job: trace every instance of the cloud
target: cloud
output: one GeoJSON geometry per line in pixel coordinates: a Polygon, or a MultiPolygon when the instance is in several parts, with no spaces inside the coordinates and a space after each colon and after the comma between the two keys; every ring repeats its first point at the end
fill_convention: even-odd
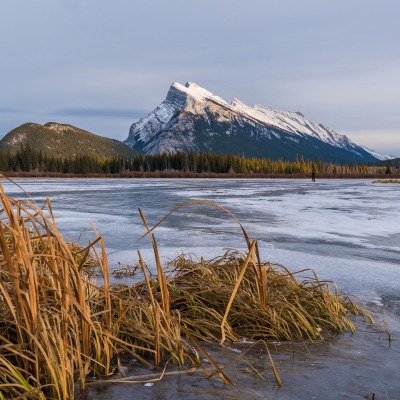
{"type": "Polygon", "coordinates": [[[26,110],[3,107],[0,107],[0,114],[26,114],[26,110]]]}
{"type": "Polygon", "coordinates": [[[61,108],[51,112],[51,115],[57,116],[78,117],[86,117],[90,118],[94,117],[103,118],[125,118],[134,119],[139,118],[148,114],[149,110],[133,109],[117,109],[95,108],[61,108]]]}

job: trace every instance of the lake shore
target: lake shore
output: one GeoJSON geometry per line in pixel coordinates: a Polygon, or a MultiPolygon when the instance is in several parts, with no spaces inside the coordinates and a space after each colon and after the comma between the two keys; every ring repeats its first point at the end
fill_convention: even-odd
{"type": "MultiPolygon", "coordinates": [[[[96,173],[80,174],[68,173],[31,171],[27,172],[13,172],[3,173],[6,177],[15,178],[78,178],[86,179],[84,178],[129,179],[178,179],[182,178],[187,179],[311,179],[311,175],[302,173],[281,174],[277,173],[268,174],[264,173],[221,173],[205,172],[199,173],[167,170],[163,171],[148,172],[144,171],[134,171],[111,174],[96,173]]],[[[316,179],[400,179],[400,174],[396,173],[390,174],[355,174],[351,173],[347,174],[322,174],[317,174],[316,179]]]]}

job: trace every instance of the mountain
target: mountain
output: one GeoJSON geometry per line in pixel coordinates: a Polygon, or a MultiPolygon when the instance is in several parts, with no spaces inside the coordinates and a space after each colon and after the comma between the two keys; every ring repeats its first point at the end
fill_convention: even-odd
{"type": "Polygon", "coordinates": [[[273,159],[283,158],[289,161],[302,156],[306,159],[317,159],[339,163],[370,162],[390,158],[367,148],[356,144],[346,137],[321,124],[317,125],[307,119],[299,112],[282,111],[260,105],[249,106],[236,99],[229,103],[194,83],[189,82],[184,86],[178,83],[172,84],[164,101],[154,110],[131,126],[128,137],[124,142],[135,150],[150,154],[181,151],[212,152],[243,154],[247,157],[265,157],[273,159]]]}
{"type": "Polygon", "coordinates": [[[380,161],[376,163],[375,164],[375,165],[382,166],[389,166],[397,168],[400,168],[400,158],[391,158],[391,159],[380,161]]]}
{"type": "Polygon", "coordinates": [[[51,122],[43,125],[35,123],[26,123],[14,129],[5,135],[0,141],[0,150],[8,150],[12,152],[19,150],[21,146],[30,145],[33,149],[49,156],[76,157],[74,156],[86,155],[102,157],[119,156],[128,158],[133,156],[138,153],[120,141],[99,136],[76,127],[70,125],[51,122]]]}

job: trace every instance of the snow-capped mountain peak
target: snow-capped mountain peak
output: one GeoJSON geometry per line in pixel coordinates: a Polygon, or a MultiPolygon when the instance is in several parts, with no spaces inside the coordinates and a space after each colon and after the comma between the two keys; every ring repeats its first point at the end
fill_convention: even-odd
{"type": "Polygon", "coordinates": [[[135,149],[149,153],[184,151],[210,151],[242,153],[246,150],[247,156],[252,156],[293,159],[297,156],[303,155],[307,158],[342,161],[343,162],[366,162],[389,158],[388,157],[356,144],[346,137],[321,124],[316,124],[308,119],[300,112],[283,111],[257,104],[249,106],[235,97],[230,104],[225,100],[193,82],[188,82],[184,85],[175,82],[171,86],[164,101],[153,111],[132,125],[125,143],[135,149]]]}
{"type": "Polygon", "coordinates": [[[207,90],[192,82],[188,82],[184,85],[179,84],[181,83],[174,82],[171,86],[169,91],[167,95],[167,99],[178,98],[179,105],[183,107],[189,104],[187,103],[195,101],[203,103],[207,101],[211,101],[228,107],[228,103],[226,101],[207,90]]]}

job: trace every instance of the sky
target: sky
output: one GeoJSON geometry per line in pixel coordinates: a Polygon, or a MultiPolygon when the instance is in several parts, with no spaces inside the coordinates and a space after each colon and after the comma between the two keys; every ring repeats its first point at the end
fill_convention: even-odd
{"type": "Polygon", "coordinates": [[[250,105],[256,103],[288,111],[299,111],[315,123],[321,123],[348,137],[355,142],[383,153],[400,157],[400,2],[396,0],[331,0],[112,0],[12,0],[0,2],[0,136],[26,122],[45,123],[51,121],[71,124],[103,136],[123,140],[127,139],[130,125],[152,110],[163,101],[172,83],[192,81],[230,102],[235,97],[250,105]]]}

